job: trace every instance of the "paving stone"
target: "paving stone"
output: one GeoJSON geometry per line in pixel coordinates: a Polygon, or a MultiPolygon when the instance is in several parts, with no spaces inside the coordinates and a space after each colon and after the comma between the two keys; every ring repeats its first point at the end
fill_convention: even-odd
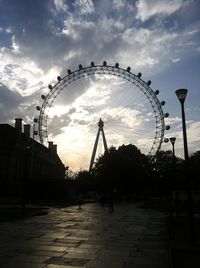
{"type": "Polygon", "coordinates": [[[112,255],[100,254],[96,259],[96,261],[101,262],[105,262],[105,261],[113,263],[112,262],[126,263],[125,262],[125,261],[129,261],[134,260],[130,257],[117,255],[112,255]]]}
{"type": "Polygon", "coordinates": [[[107,207],[102,207],[98,204],[84,204],[80,212],[76,206],[65,208],[49,208],[48,214],[30,218],[21,219],[14,222],[0,223],[0,235],[1,239],[0,250],[0,267],[25,268],[23,267],[48,268],[73,268],[77,267],[92,268],[147,268],[166,268],[170,267],[168,257],[168,239],[166,233],[165,214],[160,212],[142,209],[133,204],[116,205],[113,214],[109,213],[107,207]]]}
{"type": "Polygon", "coordinates": [[[57,251],[45,250],[36,250],[34,253],[35,256],[41,256],[56,257],[60,257],[64,255],[66,253],[64,252],[57,251]]]}
{"type": "Polygon", "coordinates": [[[33,256],[29,255],[29,256],[26,255],[21,254],[11,260],[16,263],[28,262],[26,263],[38,263],[42,264],[43,263],[49,259],[49,256],[37,256],[31,255],[33,256]]]}
{"type": "Polygon", "coordinates": [[[83,254],[92,254],[97,255],[97,254],[99,251],[99,249],[95,249],[91,248],[87,249],[89,248],[83,248],[77,247],[79,248],[70,248],[66,251],[69,253],[70,252],[74,252],[78,254],[80,253],[83,254]]]}
{"type": "Polygon", "coordinates": [[[124,264],[123,268],[160,268],[154,265],[156,264],[150,264],[136,263],[127,263],[125,264],[124,264]]]}
{"type": "Polygon", "coordinates": [[[20,263],[12,262],[8,263],[0,267],[3,268],[44,268],[46,267],[45,264],[31,263],[23,261],[21,263],[19,262],[20,263]]]}
{"type": "Polygon", "coordinates": [[[86,265],[85,267],[88,268],[123,268],[124,264],[125,263],[121,262],[117,261],[118,262],[112,261],[89,261],[86,265]]]}
{"type": "Polygon", "coordinates": [[[45,268],[83,268],[86,266],[78,266],[64,265],[60,265],[48,264],[50,265],[46,265],[45,268]]]}
{"type": "Polygon", "coordinates": [[[97,255],[93,253],[89,253],[88,251],[88,253],[84,252],[80,253],[82,252],[77,252],[73,251],[75,252],[69,252],[64,255],[63,258],[77,259],[81,259],[92,260],[97,258],[97,255]]]}
{"type": "Polygon", "coordinates": [[[84,243],[80,244],[77,248],[79,250],[83,250],[81,249],[85,250],[83,249],[92,250],[96,250],[105,249],[106,247],[101,245],[97,245],[85,244],[84,243]]]}
{"type": "Polygon", "coordinates": [[[57,257],[53,257],[49,259],[46,262],[46,264],[52,264],[63,265],[80,266],[84,266],[89,260],[90,259],[85,259],[71,258],[57,257]]]}
{"type": "Polygon", "coordinates": [[[108,249],[104,249],[102,250],[101,251],[101,255],[112,256],[112,255],[117,256],[121,256],[128,257],[130,254],[130,252],[126,250],[116,250],[108,249]]]}
{"type": "Polygon", "coordinates": [[[40,246],[37,248],[38,251],[41,250],[56,251],[61,252],[66,252],[68,248],[69,247],[54,246],[40,246]]]}

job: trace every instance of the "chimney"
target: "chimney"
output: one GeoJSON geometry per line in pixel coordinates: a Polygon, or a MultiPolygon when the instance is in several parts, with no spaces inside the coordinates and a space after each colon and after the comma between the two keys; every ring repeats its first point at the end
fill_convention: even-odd
{"type": "Polygon", "coordinates": [[[53,151],[53,142],[51,141],[48,142],[49,146],[48,147],[51,152],[53,151]]]}
{"type": "Polygon", "coordinates": [[[25,126],[24,124],[24,134],[26,138],[30,138],[30,124],[26,124],[25,126]]]}
{"type": "Polygon", "coordinates": [[[54,145],[52,141],[47,142],[49,143],[49,147],[48,147],[51,152],[57,154],[57,146],[55,143],[54,145]]]}
{"type": "Polygon", "coordinates": [[[53,149],[52,147],[53,151],[52,149],[53,153],[57,154],[57,145],[55,144],[53,144],[53,149]]]}
{"type": "Polygon", "coordinates": [[[20,133],[22,132],[22,119],[20,118],[16,118],[15,121],[15,128],[19,134],[20,133]]]}

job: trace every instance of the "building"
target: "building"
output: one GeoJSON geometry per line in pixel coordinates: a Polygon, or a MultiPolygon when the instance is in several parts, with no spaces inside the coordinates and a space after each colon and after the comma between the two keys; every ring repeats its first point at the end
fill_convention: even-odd
{"type": "Polygon", "coordinates": [[[62,191],[65,180],[65,167],[62,162],[57,153],[57,146],[53,142],[49,142],[49,146],[48,148],[34,140],[34,139],[30,137],[30,125],[24,125],[24,131],[22,132],[22,118],[15,118],[15,128],[8,124],[0,124],[0,195],[7,196],[13,195],[20,196],[26,192],[27,197],[32,199],[37,198],[44,198],[53,199],[53,197],[60,196],[62,191]]]}

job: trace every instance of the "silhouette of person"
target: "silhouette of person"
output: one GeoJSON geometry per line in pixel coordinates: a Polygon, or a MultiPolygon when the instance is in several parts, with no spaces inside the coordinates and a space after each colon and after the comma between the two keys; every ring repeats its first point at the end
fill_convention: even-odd
{"type": "Polygon", "coordinates": [[[114,210],[114,201],[113,190],[111,189],[108,193],[108,204],[109,212],[113,212],[114,210]]]}
{"type": "Polygon", "coordinates": [[[82,201],[82,196],[83,195],[79,194],[78,199],[78,208],[81,209],[82,201]]]}

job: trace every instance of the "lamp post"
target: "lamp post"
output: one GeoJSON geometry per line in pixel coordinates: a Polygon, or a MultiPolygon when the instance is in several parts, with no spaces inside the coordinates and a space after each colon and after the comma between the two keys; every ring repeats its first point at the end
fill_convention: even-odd
{"type": "Polygon", "coordinates": [[[189,160],[188,152],[187,135],[186,130],[185,113],[184,108],[184,104],[188,90],[186,89],[179,89],[175,91],[175,92],[181,104],[182,120],[183,139],[184,147],[185,169],[186,167],[185,173],[187,177],[187,186],[188,204],[188,214],[190,233],[191,245],[195,244],[195,227],[194,223],[193,206],[192,196],[191,187],[188,175],[188,158],[189,160]]]}
{"type": "Polygon", "coordinates": [[[174,147],[176,139],[176,137],[172,137],[171,136],[170,141],[172,145],[172,151],[173,161],[175,157],[175,151],[174,147]]]}
{"type": "Polygon", "coordinates": [[[33,170],[34,166],[34,152],[35,140],[35,136],[39,135],[38,134],[38,132],[35,128],[36,123],[38,123],[38,119],[36,118],[34,118],[33,123],[33,129],[32,138],[31,142],[32,140],[31,151],[31,160],[30,175],[30,179],[33,179],[33,174],[34,168],[33,170]]]}
{"type": "MultiPolygon", "coordinates": [[[[175,146],[176,137],[173,137],[169,138],[172,145],[172,168],[173,174],[174,174],[176,170],[175,155],[175,151],[174,144],[175,146]]],[[[176,212],[177,218],[179,221],[179,211],[178,196],[177,185],[176,183],[175,190],[175,196],[176,212]]]]}
{"type": "Polygon", "coordinates": [[[185,117],[184,104],[188,90],[186,89],[179,89],[175,91],[176,94],[181,104],[182,118],[182,124],[183,134],[184,150],[184,155],[186,162],[188,159],[188,152],[187,137],[186,128],[185,117]]]}

